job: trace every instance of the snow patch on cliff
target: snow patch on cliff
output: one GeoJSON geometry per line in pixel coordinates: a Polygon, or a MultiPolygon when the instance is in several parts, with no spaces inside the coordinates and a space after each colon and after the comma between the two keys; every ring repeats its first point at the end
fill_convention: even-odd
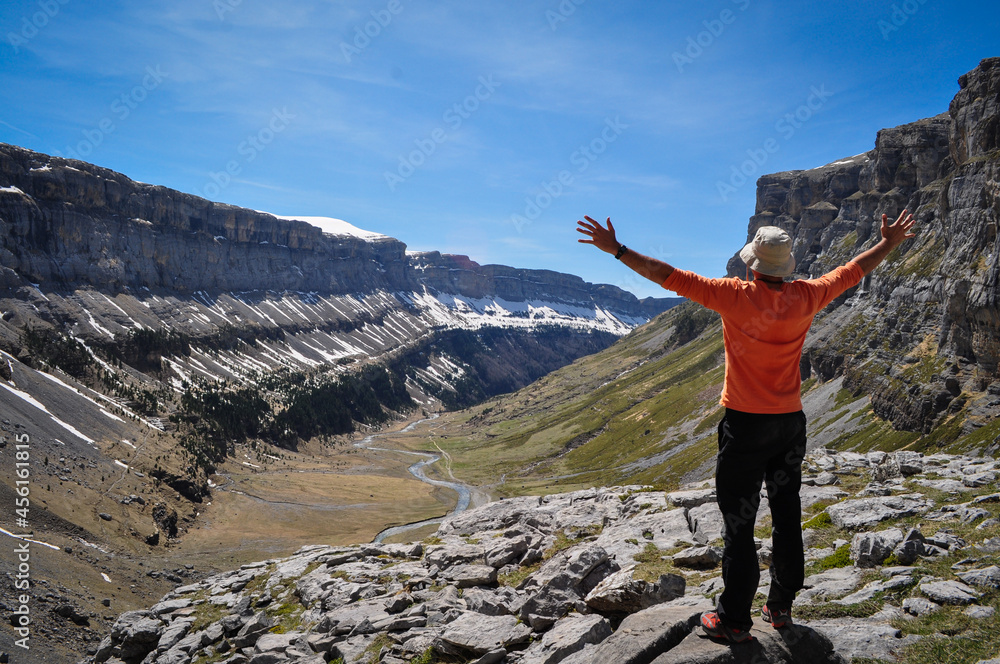
{"type": "Polygon", "coordinates": [[[277,219],[293,221],[294,220],[306,222],[321,229],[325,233],[333,235],[356,237],[365,240],[370,240],[383,238],[387,238],[388,236],[378,233],[361,229],[343,220],[329,217],[315,216],[292,216],[274,215],[277,219]]]}

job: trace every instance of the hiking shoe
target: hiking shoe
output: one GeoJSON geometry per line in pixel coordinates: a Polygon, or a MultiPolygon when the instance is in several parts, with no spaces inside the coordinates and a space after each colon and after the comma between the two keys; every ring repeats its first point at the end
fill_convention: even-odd
{"type": "Polygon", "coordinates": [[[739,643],[749,641],[753,638],[751,634],[748,630],[741,630],[724,625],[716,612],[707,612],[702,615],[701,620],[702,628],[707,635],[713,638],[725,640],[734,643],[739,643]]]}
{"type": "Polygon", "coordinates": [[[793,625],[790,609],[770,609],[766,604],[762,608],[762,615],[764,620],[771,623],[773,628],[778,629],[793,625]]]}

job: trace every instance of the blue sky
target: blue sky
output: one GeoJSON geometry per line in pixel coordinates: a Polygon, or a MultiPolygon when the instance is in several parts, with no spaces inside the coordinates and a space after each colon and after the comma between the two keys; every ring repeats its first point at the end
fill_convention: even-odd
{"type": "Polygon", "coordinates": [[[184,0],[131,3],[82,0],[6,0],[0,10],[0,140],[47,153],[78,157],[144,181],[275,214],[335,217],[401,239],[410,249],[465,254],[480,262],[574,273],[590,282],[616,284],[641,296],[670,294],[632,275],[611,257],[576,241],[575,222],[585,214],[614,220],[621,242],[680,267],[717,277],[746,238],[748,217],[754,213],[755,178],[764,173],[818,166],[872,149],[877,130],[946,112],[960,76],[986,57],[1000,56],[1000,6],[995,2],[846,0],[837,3],[718,0],[703,3],[572,0],[501,2],[402,0],[331,2],[240,0],[184,0]],[[745,184],[731,176],[755,154],[759,162],[745,184]]]}

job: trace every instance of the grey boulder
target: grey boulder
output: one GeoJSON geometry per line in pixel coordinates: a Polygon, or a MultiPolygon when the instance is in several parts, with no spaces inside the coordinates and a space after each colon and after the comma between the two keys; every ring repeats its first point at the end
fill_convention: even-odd
{"type": "Polygon", "coordinates": [[[1000,569],[996,566],[990,566],[990,567],[968,571],[968,572],[957,574],[960,579],[967,584],[990,588],[1000,588],[1000,569]]]}
{"type": "Polygon", "coordinates": [[[683,596],[686,584],[684,578],[678,575],[662,575],[656,584],[633,578],[635,565],[631,565],[606,578],[585,597],[586,604],[595,611],[609,613],[634,613],[658,604],[683,596]]]}
{"type": "Polygon", "coordinates": [[[520,664],[556,664],[565,660],[568,656],[580,651],[587,645],[599,643],[611,635],[612,630],[607,620],[600,615],[575,615],[560,621],[539,640],[532,644],[524,654],[520,664]]]}
{"type": "Polygon", "coordinates": [[[931,600],[939,604],[958,605],[972,604],[980,595],[968,585],[955,581],[936,581],[920,585],[920,591],[931,600]]]}
{"type": "Polygon", "coordinates": [[[891,555],[893,551],[903,540],[904,536],[902,531],[897,528],[891,528],[883,531],[859,533],[852,540],[850,551],[850,558],[858,567],[867,568],[879,566],[891,555]]]}
{"type": "Polygon", "coordinates": [[[826,511],[835,526],[844,529],[855,529],[873,526],[882,521],[912,516],[926,512],[934,505],[919,494],[905,494],[896,496],[885,496],[848,500],[827,507],[826,511]]]}

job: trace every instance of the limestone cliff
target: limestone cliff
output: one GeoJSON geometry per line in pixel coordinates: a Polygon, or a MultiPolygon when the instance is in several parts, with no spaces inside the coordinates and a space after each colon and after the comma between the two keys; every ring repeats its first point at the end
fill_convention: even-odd
{"type": "Polygon", "coordinates": [[[45,288],[89,287],[107,291],[167,290],[176,294],[229,291],[297,291],[339,295],[381,290],[410,291],[426,287],[477,298],[496,297],[518,302],[530,299],[599,304],[633,317],[651,316],[667,308],[667,300],[642,305],[634,296],[613,286],[589,284],[577,277],[544,270],[525,270],[496,265],[481,266],[465,257],[429,252],[407,257],[405,244],[390,237],[365,238],[327,234],[307,222],[281,219],[266,213],[213,202],[167,188],[136,182],[121,174],[83,162],[44,155],[9,145],[0,144],[0,285],[19,286],[18,275],[45,288]]]}
{"type": "MultiPolygon", "coordinates": [[[[798,277],[819,276],[877,242],[882,213],[894,219],[904,208],[915,214],[917,238],[902,245],[862,285],[834,303],[817,321],[803,357],[802,374],[827,380],[843,373],[846,388],[870,395],[875,413],[904,430],[926,432],[949,421],[967,433],[991,421],[997,401],[1000,351],[1000,263],[998,259],[997,221],[1000,216],[1000,100],[1000,58],[990,58],[959,79],[960,90],[947,113],[879,132],[872,151],[814,169],[765,175],[758,180],[756,213],[750,218],[748,238],[762,225],[778,225],[793,235],[798,277]]],[[[729,275],[743,276],[744,265],[735,255],[728,264],[729,275]]]]}

